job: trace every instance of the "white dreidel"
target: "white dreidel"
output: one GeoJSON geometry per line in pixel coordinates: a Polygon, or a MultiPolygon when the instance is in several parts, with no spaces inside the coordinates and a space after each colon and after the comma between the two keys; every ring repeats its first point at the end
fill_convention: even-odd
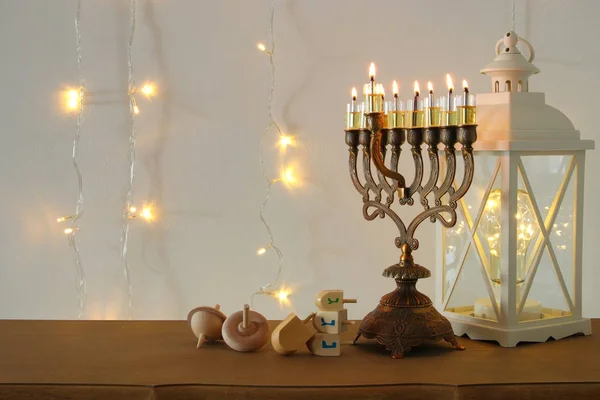
{"type": "Polygon", "coordinates": [[[348,325],[354,325],[355,322],[348,320],[347,313],[347,308],[340,311],[320,311],[316,312],[313,321],[313,325],[317,330],[318,332],[332,334],[339,334],[347,330],[348,325]]]}
{"type": "Polygon", "coordinates": [[[342,311],[344,308],[344,304],[349,303],[357,303],[357,299],[345,298],[343,296],[343,290],[322,290],[318,292],[315,298],[315,303],[319,310],[326,311],[342,311]]]}

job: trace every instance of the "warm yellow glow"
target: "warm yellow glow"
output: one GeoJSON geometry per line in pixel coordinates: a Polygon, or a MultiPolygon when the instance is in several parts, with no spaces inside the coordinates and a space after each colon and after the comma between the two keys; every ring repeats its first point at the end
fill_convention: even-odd
{"type": "Polygon", "coordinates": [[[258,49],[263,52],[266,52],[266,46],[262,43],[258,43],[257,46],[258,49]]]}
{"type": "Polygon", "coordinates": [[[351,92],[352,96],[352,99],[355,100],[356,100],[357,96],[357,91],[355,87],[353,87],[351,92]]]}
{"type": "Polygon", "coordinates": [[[289,168],[284,169],[281,174],[281,178],[280,178],[286,185],[291,186],[295,185],[297,183],[297,179],[295,176],[291,167],[287,167],[289,168]]]}
{"type": "Polygon", "coordinates": [[[67,220],[71,218],[72,217],[61,217],[57,218],[57,223],[61,223],[66,221],[67,220]]]}
{"type": "Polygon", "coordinates": [[[278,299],[280,305],[290,305],[289,295],[291,294],[291,290],[288,288],[282,287],[280,290],[275,293],[275,295],[278,299]]]}
{"type": "Polygon", "coordinates": [[[431,94],[433,91],[433,87],[432,82],[429,81],[428,84],[428,90],[431,94]]]}
{"type": "Polygon", "coordinates": [[[137,212],[137,208],[133,206],[129,208],[129,212],[131,213],[135,213],[137,212]]]}
{"type": "Polygon", "coordinates": [[[369,76],[371,80],[375,80],[374,79],[376,75],[376,71],[375,64],[373,62],[370,64],[369,71],[369,76]]]}
{"type": "Polygon", "coordinates": [[[295,144],[295,140],[293,137],[284,135],[281,135],[281,136],[278,143],[281,148],[284,149],[288,146],[294,146],[295,144]]]}
{"type": "Polygon", "coordinates": [[[257,255],[260,255],[258,256],[265,254],[267,250],[265,249],[267,248],[261,248],[257,250],[257,255]]]}
{"type": "Polygon", "coordinates": [[[468,84],[466,80],[463,80],[463,89],[468,90],[468,84]]]}
{"type": "Polygon", "coordinates": [[[79,90],[75,89],[71,89],[66,92],[66,108],[70,111],[75,111],[79,109],[80,105],[80,94],[79,90]]]}
{"type": "Polygon", "coordinates": [[[154,220],[155,218],[154,214],[151,207],[149,206],[145,206],[140,213],[140,216],[149,222],[154,220]]]}
{"type": "Polygon", "coordinates": [[[452,79],[450,75],[451,74],[447,74],[446,76],[446,80],[447,86],[449,91],[453,91],[454,89],[454,87],[452,79]]]}
{"type": "Polygon", "coordinates": [[[153,83],[149,82],[147,84],[146,82],[142,88],[141,87],[141,92],[148,97],[148,98],[153,96],[155,94],[156,90],[155,86],[153,83]]]}
{"type": "Polygon", "coordinates": [[[140,111],[138,106],[136,105],[134,105],[133,108],[133,113],[136,115],[138,115],[140,111]]]}
{"type": "Polygon", "coordinates": [[[420,92],[419,85],[418,81],[415,81],[414,84],[414,91],[417,96],[420,92]]]}
{"type": "Polygon", "coordinates": [[[74,229],[72,228],[66,228],[64,231],[64,233],[68,235],[68,234],[72,234],[74,231],[74,229]]]}
{"type": "Polygon", "coordinates": [[[394,80],[392,84],[393,90],[393,95],[396,96],[398,95],[399,91],[398,85],[396,81],[394,80]]]}

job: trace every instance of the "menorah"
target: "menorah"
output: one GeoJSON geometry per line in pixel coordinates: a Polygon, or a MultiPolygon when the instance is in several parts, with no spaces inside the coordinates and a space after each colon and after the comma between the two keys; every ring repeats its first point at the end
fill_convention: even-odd
{"type": "MultiPolygon", "coordinates": [[[[474,109],[464,108],[458,111],[466,114],[457,119],[457,123],[446,126],[420,126],[416,121],[418,110],[405,113],[410,119],[405,125],[410,127],[389,127],[381,106],[371,103],[360,117],[365,119],[364,127],[355,127],[350,123],[346,130],[346,143],[349,147],[349,170],[354,187],[363,197],[363,217],[369,221],[387,216],[394,221],[399,231],[394,243],[402,252],[399,262],[385,269],[382,275],[396,280],[397,288],[381,298],[378,306],[363,319],[354,343],[362,336],[376,340],[392,353],[392,358],[404,358],[404,353],[426,341],[433,342],[444,339],[458,349],[464,349],[456,340],[451,324],[433,307],[431,299],[418,291],[416,285],[418,279],[431,277],[429,269],[415,263],[411,252],[419,248],[419,241],[414,237],[417,227],[426,220],[437,221],[449,228],[455,226],[457,201],[465,195],[471,184],[474,172],[473,145],[477,137],[474,121],[474,109]],[[405,143],[409,143],[414,165],[414,178],[410,186],[398,169],[402,147],[405,143]],[[413,206],[417,195],[424,210],[416,216],[408,226],[392,208],[397,191],[399,206],[413,206]],[[456,177],[456,143],[462,144],[461,152],[464,163],[462,182],[456,177]],[[429,176],[424,184],[424,161],[421,147],[424,142],[427,146],[427,153],[430,166],[429,176]],[[364,174],[364,184],[359,177],[357,167],[359,146],[362,146],[362,167],[364,174]],[[439,143],[443,145],[445,169],[440,175],[439,143]],[[376,174],[372,174],[372,165],[376,166],[376,174]],[[392,155],[386,158],[389,146],[392,155]],[[384,164],[389,157],[388,167],[384,164]],[[465,113],[472,112],[472,117],[465,113]]],[[[375,88],[372,73],[370,88],[375,88]]],[[[367,94],[367,104],[374,99],[367,94]]],[[[376,90],[370,90],[371,95],[377,95],[376,90]]]]}

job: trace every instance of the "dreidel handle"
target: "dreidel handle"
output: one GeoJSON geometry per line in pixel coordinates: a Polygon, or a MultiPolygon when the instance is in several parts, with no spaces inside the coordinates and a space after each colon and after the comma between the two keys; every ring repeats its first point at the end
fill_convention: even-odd
{"type": "Polygon", "coordinates": [[[348,299],[345,298],[341,301],[344,303],[357,303],[357,299],[348,298],[348,299]]]}

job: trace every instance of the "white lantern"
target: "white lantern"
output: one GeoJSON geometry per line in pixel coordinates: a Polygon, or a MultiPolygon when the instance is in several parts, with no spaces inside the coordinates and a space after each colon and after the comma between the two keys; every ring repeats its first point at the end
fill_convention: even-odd
{"type": "Polygon", "coordinates": [[[539,71],[533,64],[534,52],[530,44],[510,31],[496,45],[497,59],[480,71],[492,79],[491,93],[477,95],[478,140],[475,144],[475,175],[472,187],[458,205],[458,221],[454,228],[438,228],[437,308],[450,320],[456,335],[467,334],[472,340],[497,340],[502,346],[511,347],[522,341],[541,342],[551,337],[559,339],[578,333],[591,334],[590,320],[582,317],[582,234],[585,151],[594,148],[594,141],[580,139],[580,135],[566,116],[546,103],[544,93],[528,93],[528,78],[539,71]],[[520,53],[516,43],[522,43],[529,49],[529,60],[520,53]]]}

